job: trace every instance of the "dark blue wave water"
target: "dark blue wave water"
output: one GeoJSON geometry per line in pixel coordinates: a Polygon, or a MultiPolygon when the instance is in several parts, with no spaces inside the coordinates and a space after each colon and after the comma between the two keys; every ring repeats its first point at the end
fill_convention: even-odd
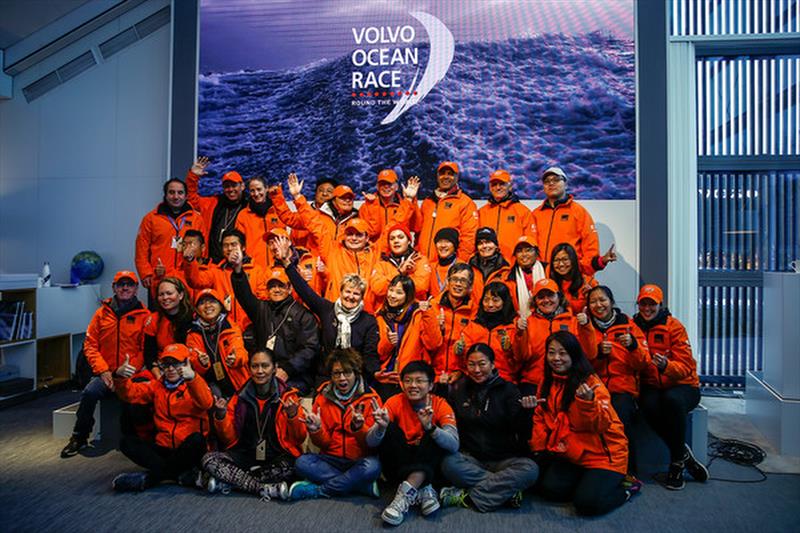
{"type": "MultiPolygon", "coordinates": [[[[233,168],[247,178],[259,173],[272,182],[282,181],[291,170],[306,179],[308,192],[316,177],[333,176],[350,184],[355,191],[374,190],[376,172],[391,166],[405,176],[420,175],[426,192],[435,184],[435,168],[441,160],[454,160],[461,166],[461,185],[474,199],[488,196],[487,177],[493,169],[506,168],[515,176],[515,187],[521,198],[540,198],[539,172],[551,165],[560,165],[570,177],[570,191],[585,199],[631,199],[635,197],[635,90],[633,42],[593,33],[579,36],[549,35],[498,42],[457,43],[451,70],[426,98],[390,125],[379,125],[393,105],[355,106],[350,87],[352,65],[348,56],[289,71],[251,71],[232,73],[206,73],[200,76],[198,135],[198,153],[212,158],[213,171],[201,186],[207,193],[221,191],[218,175],[233,168]]],[[[425,67],[427,50],[420,49],[420,67],[425,67]]]]}

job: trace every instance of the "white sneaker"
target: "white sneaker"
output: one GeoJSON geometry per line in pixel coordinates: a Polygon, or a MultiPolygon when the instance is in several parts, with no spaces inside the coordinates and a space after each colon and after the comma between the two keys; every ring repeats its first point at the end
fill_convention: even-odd
{"type": "Polygon", "coordinates": [[[213,476],[209,476],[206,483],[206,488],[209,493],[221,493],[226,495],[230,493],[231,489],[230,485],[226,483],[219,480],[213,476]]]}
{"type": "Polygon", "coordinates": [[[417,502],[418,492],[413,486],[404,480],[399,486],[395,496],[391,503],[384,510],[381,515],[382,520],[387,523],[394,526],[400,525],[403,521],[406,514],[411,506],[417,502]]]}
{"type": "Polygon", "coordinates": [[[430,484],[421,488],[419,492],[419,499],[422,516],[428,516],[437,511],[441,506],[437,493],[430,484]]]}
{"type": "Polygon", "coordinates": [[[285,501],[289,500],[289,488],[286,482],[282,482],[278,483],[273,483],[265,484],[260,492],[261,499],[265,501],[269,501],[276,498],[285,501]]]}

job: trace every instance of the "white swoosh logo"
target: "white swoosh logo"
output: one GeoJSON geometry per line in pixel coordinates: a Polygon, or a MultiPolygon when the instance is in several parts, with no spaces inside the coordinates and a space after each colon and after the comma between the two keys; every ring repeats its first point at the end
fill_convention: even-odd
{"type": "Polygon", "coordinates": [[[428,33],[430,46],[427,66],[419,83],[415,88],[415,83],[419,72],[418,68],[408,92],[411,94],[404,94],[389,114],[381,122],[382,126],[393,122],[409,109],[422,100],[446,74],[454,56],[454,39],[450,31],[439,19],[425,12],[417,11],[409,14],[419,21],[428,33]]]}

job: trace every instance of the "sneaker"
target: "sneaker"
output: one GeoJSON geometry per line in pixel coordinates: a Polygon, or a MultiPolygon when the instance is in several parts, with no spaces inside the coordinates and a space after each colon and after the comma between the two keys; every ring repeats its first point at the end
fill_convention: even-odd
{"type": "Polygon", "coordinates": [[[363,488],[359,490],[364,494],[372,498],[376,499],[380,498],[380,490],[377,481],[373,481],[367,485],[363,486],[363,488]]]}
{"type": "Polygon", "coordinates": [[[666,489],[673,490],[681,490],[685,488],[685,483],[683,474],[684,466],[684,462],[683,461],[670,463],[668,472],[663,482],[666,489]]]}
{"type": "Polygon", "coordinates": [[[136,472],[134,473],[126,473],[120,474],[113,479],[112,484],[113,491],[121,492],[140,492],[146,490],[149,476],[146,472],[136,472]]]}
{"type": "Polygon", "coordinates": [[[422,516],[428,516],[439,510],[441,506],[437,493],[433,487],[429,484],[420,489],[419,494],[419,500],[422,516]]]}
{"type": "Polygon", "coordinates": [[[705,482],[709,479],[709,473],[707,467],[698,461],[694,456],[689,446],[685,444],[686,454],[684,457],[684,463],[687,471],[696,481],[705,482]]]}
{"type": "Polygon", "coordinates": [[[88,442],[87,438],[83,438],[72,435],[68,443],[62,450],[60,454],[61,458],[66,458],[74,456],[78,454],[79,450],[86,446],[87,446],[88,442]]]}
{"type": "Polygon", "coordinates": [[[299,481],[292,484],[289,489],[289,499],[295,501],[293,500],[316,499],[322,497],[321,487],[314,483],[307,481],[299,481]]]}
{"type": "Polygon", "coordinates": [[[626,479],[622,482],[622,486],[625,487],[626,497],[626,502],[631,500],[640,493],[643,487],[643,482],[633,476],[626,476],[626,479]]]}
{"type": "Polygon", "coordinates": [[[455,487],[444,487],[440,490],[439,497],[441,501],[441,505],[445,507],[458,507],[467,508],[469,507],[466,501],[468,495],[468,491],[455,487]]]}
{"type": "Polygon", "coordinates": [[[383,511],[381,515],[382,520],[388,524],[395,526],[399,525],[403,522],[405,515],[408,511],[411,505],[413,505],[417,502],[418,492],[413,486],[405,481],[399,485],[394,498],[390,504],[383,511]]]}
{"type": "Polygon", "coordinates": [[[285,501],[289,499],[289,489],[286,482],[282,482],[278,483],[269,483],[264,485],[259,494],[263,501],[269,501],[273,499],[277,499],[285,501]]]}
{"type": "Polygon", "coordinates": [[[521,509],[524,498],[524,494],[521,490],[514,493],[507,503],[508,507],[515,509],[521,509]]]}
{"type": "Polygon", "coordinates": [[[230,485],[226,483],[219,480],[213,476],[208,476],[206,483],[206,488],[209,493],[217,493],[228,494],[231,489],[230,485]]]}

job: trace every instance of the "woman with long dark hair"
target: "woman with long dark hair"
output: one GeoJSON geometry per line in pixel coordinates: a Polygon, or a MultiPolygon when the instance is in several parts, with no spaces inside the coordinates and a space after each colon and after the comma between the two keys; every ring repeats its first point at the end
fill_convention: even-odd
{"type": "Polygon", "coordinates": [[[499,281],[493,281],[485,286],[475,322],[482,326],[486,329],[486,343],[492,348],[494,355],[493,362],[498,373],[503,379],[513,383],[518,383],[519,363],[514,342],[516,330],[515,320],[517,315],[509,288],[503,283],[499,281]]]}
{"type": "Polygon", "coordinates": [[[594,277],[581,272],[578,256],[573,246],[568,243],[559,243],[552,251],[549,267],[549,277],[554,280],[561,290],[574,314],[580,313],[587,307],[586,294],[592,288],[599,284],[594,277]]]}
{"type": "Polygon", "coordinates": [[[268,185],[265,178],[261,176],[253,176],[247,183],[249,195],[247,206],[239,212],[235,223],[235,228],[243,233],[249,245],[247,251],[253,262],[263,268],[268,268],[272,266],[273,260],[267,241],[267,237],[273,228],[285,228],[285,224],[280,220],[270,198],[267,193],[268,185]]]}
{"type": "Polygon", "coordinates": [[[593,515],[604,514],[621,505],[641,488],[641,481],[626,489],[622,484],[627,470],[628,447],[621,421],[611,406],[609,393],[594,371],[577,338],[568,331],[557,331],[546,339],[546,363],[544,378],[534,412],[534,427],[530,444],[541,470],[537,489],[543,497],[556,501],[573,501],[578,514],[593,515]]]}

